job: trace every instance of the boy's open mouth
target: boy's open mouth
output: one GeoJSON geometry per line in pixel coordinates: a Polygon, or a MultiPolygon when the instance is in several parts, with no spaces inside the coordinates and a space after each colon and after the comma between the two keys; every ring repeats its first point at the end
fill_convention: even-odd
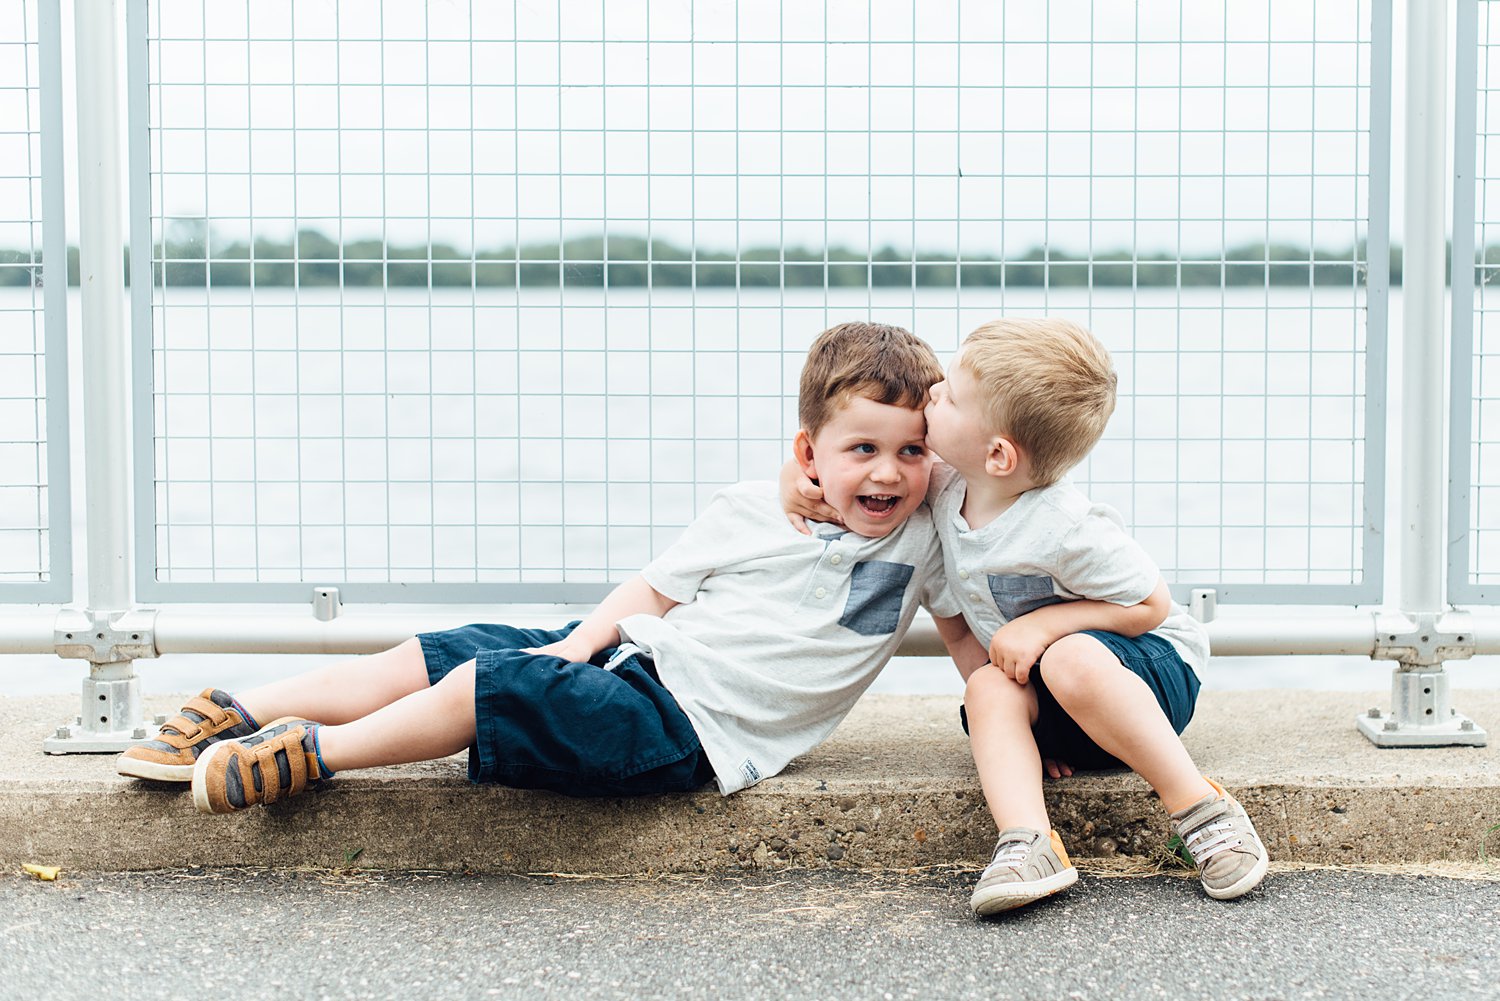
{"type": "Polygon", "coordinates": [[[890,514],[896,507],[900,499],[897,495],[857,495],[857,501],[861,509],[867,514],[873,517],[882,517],[890,514]]]}

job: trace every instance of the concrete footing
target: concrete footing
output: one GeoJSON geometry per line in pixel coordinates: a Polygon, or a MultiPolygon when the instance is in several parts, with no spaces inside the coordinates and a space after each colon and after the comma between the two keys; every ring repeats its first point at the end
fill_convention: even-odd
{"type": "MultiPolygon", "coordinates": [[[[42,740],[76,712],[76,700],[64,697],[0,699],[0,863],[10,868],[26,861],[93,871],[248,865],[466,870],[484,872],[688,872],[785,865],[886,868],[985,863],[995,838],[951,697],[872,696],[864,699],[831,739],[781,775],[727,799],[714,792],[630,800],[587,800],[468,784],[462,758],[341,775],[327,788],[276,806],[221,818],[196,815],[186,786],[125,780],[114,773],[112,756],[42,754],[42,740]]],[[[1489,828],[1500,823],[1500,748],[1379,749],[1357,734],[1354,714],[1384,703],[1389,694],[1266,691],[1205,693],[1184,740],[1200,767],[1240,797],[1278,862],[1387,863],[1477,859],[1489,828]]],[[[1160,854],[1167,835],[1165,814],[1145,783],[1130,773],[1089,773],[1046,785],[1054,824],[1075,856],[1160,854]]],[[[1463,691],[1461,709],[1481,722],[1500,725],[1500,691],[1463,691]]],[[[181,700],[147,697],[147,712],[171,712],[181,700]]],[[[1490,856],[1500,855],[1499,832],[1490,836],[1490,856]]]]}

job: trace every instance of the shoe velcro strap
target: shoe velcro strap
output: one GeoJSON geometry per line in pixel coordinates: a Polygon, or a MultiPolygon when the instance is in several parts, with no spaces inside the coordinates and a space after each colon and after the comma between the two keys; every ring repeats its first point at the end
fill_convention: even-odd
{"type": "Polygon", "coordinates": [[[183,715],[179,715],[170,719],[161,726],[162,735],[168,737],[176,736],[187,745],[195,744],[199,739],[207,735],[202,722],[191,719],[183,715]],[[170,734],[166,731],[176,731],[170,734]]]}
{"type": "Polygon", "coordinates": [[[222,728],[229,719],[227,712],[215,703],[201,696],[195,696],[189,700],[184,709],[190,709],[201,716],[214,728],[222,728]]]}
{"type": "Polygon", "coordinates": [[[300,728],[254,747],[251,752],[260,768],[262,783],[262,802],[268,804],[275,802],[283,796],[295,795],[307,787],[308,775],[307,755],[300,746],[301,733],[300,728]],[[287,763],[290,780],[286,788],[282,788],[280,771],[277,761],[277,754],[283,755],[287,763]],[[294,739],[296,743],[295,748],[288,746],[294,739]]]}

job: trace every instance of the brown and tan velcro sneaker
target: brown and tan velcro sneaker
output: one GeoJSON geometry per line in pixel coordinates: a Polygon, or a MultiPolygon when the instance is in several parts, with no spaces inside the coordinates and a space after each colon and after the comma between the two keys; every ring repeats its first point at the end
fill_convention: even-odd
{"type": "Polygon", "coordinates": [[[331,776],[323,771],[318,761],[315,731],[317,724],[295,717],[284,717],[245,738],[214,744],[197,759],[192,778],[192,793],[195,806],[200,812],[220,814],[232,812],[257,804],[269,804],[297,794],[331,776]]]}
{"type": "Polygon", "coordinates": [[[191,782],[195,762],[204,750],[216,742],[251,735],[256,728],[245,719],[229,694],[219,689],[209,688],[187,702],[175,716],[164,723],[154,738],[128,748],[117,758],[117,770],[120,775],[162,781],[191,782]]]}
{"type": "Polygon", "coordinates": [[[1020,907],[1065,889],[1077,880],[1077,870],[1072,865],[1055,830],[1045,835],[1033,829],[1019,827],[1006,829],[1000,836],[991,862],[981,876],[971,896],[971,908],[976,915],[984,916],[1020,907]]]}

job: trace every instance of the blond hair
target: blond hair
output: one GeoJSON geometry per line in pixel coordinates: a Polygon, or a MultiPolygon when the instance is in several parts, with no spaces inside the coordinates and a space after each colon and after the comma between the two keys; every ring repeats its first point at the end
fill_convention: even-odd
{"type": "Polygon", "coordinates": [[[982,325],[964,340],[960,362],[976,381],[982,411],[987,417],[990,432],[1010,438],[1030,458],[1031,476],[1039,487],[1057,481],[1090,452],[1102,435],[1116,404],[1117,377],[1108,351],[1091,332],[1072,322],[1055,319],[1001,319],[982,325]]]}
{"type": "Polygon", "coordinates": [[[859,396],[876,402],[918,410],[926,404],[930,387],[943,378],[943,371],[931,347],[902,327],[865,322],[849,322],[825,330],[812,344],[801,375],[799,397],[799,421],[808,434],[814,437],[852,397],[859,396]]]}

